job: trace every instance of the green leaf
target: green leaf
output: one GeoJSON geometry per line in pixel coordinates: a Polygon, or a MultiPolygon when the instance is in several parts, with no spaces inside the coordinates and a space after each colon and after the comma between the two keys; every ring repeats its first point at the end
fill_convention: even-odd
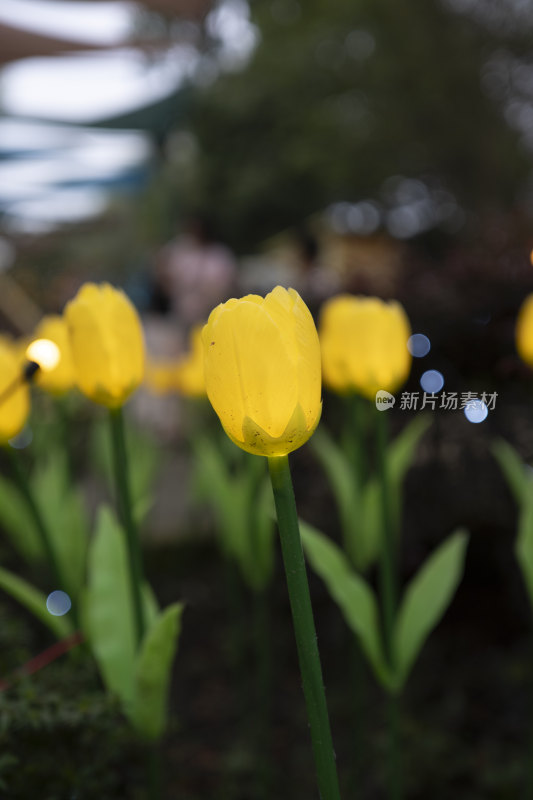
{"type": "Polygon", "coordinates": [[[9,537],[13,545],[26,560],[32,562],[44,559],[44,554],[40,538],[25,499],[20,493],[16,486],[4,477],[0,476],[0,525],[9,537]]]}
{"type": "Polygon", "coordinates": [[[400,684],[404,683],[412,666],[427,638],[442,617],[450,603],[462,576],[468,537],[466,531],[458,530],[446,539],[426,561],[406,588],[396,621],[394,635],[394,644],[395,664],[400,684]]]}
{"type": "Polygon", "coordinates": [[[151,586],[148,582],[144,582],[142,589],[142,598],[145,624],[147,629],[151,629],[150,628],[160,612],[159,605],[151,586]]]}
{"type": "MultiPolygon", "coordinates": [[[[141,524],[153,504],[153,487],[157,473],[161,467],[161,451],[150,437],[134,427],[125,420],[125,433],[128,462],[128,471],[133,507],[133,514],[137,524],[141,524]]],[[[115,490],[112,450],[108,419],[96,423],[93,428],[90,446],[91,457],[97,469],[104,478],[113,496],[115,490]]]]}
{"type": "Polygon", "coordinates": [[[396,483],[401,482],[412,462],[416,448],[420,440],[431,424],[429,416],[423,415],[419,415],[414,418],[412,422],[405,426],[398,436],[389,445],[387,454],[390,479],[396,483]]]}
{"type": "Polygon", "coordinates": [[[356,566],[359,571],[364,571],[368,564],[367,549],[367,541],[362,541],[364,525],[362,514],[361,491],[358,481],[349,459],[326,431],[325,427],[321,426],[317,430],[310,441],[313,450],[326,474],[335,498],[340,519],[345,549],[351,560],[356,566]]]}
{"type": "Polygon", "coordinates": [[[108,690],[117,694],[126,708],[133,701],[135,692],[134,685],[134,668],[136,649],[136,638],[131,606],[130,578],[124,533],[109,507],[101,507],[98,514],[95,534],[89,547],[87,589],[84,595],[83,619],[86,626],[86,635],[106,686],[108,690]]]}
{"type": "Polygon", "coordinates": [[[176,603],[164,610],[155,620],[144,639],[136,662],[133,703],[126,707],[126,712],[133,725],[140,735],[149,740],[156,740],[165,732],[167,700],[173,662],[177,647],[181,626],[181,619],[183,604],[176,603]]]}
{"type": "Polygon", "coordinates": [[[359,543],[358,550],[358,559],[355,565],[360,571],[364,572],[369,569],[379,556],[382,538],[382,528],[383,524],[382,513],[381,491],[379,482],[373,477],[366,483],[361,492],[361,505],[358,513],[360,518],[358,536],[359,543]]]}
{"type": "Polygon", "coordinates": [[[523,497],[518,529],[518,533],[515,545],[515,554],[521,569],[532,606],[533,606],[533,492],[529,486],[530,491],[526,492],[523,497]]]}
{"type": "Polygon", "coordinates": [[[61,573],[65,582],[65,590],[74,598],[78,597],[85,580],[85,573],[88,538],[88,516],[80,492],[73,487],[66,487],[63,454],[58,451],[52,451],[47,458],[35,471],[31,478],[32,486],[36,500],[50,536],[51,544],[57,559],[61,573]]]}
{"type": "Polygon", "coordinates": [[[230,472],[220,449],[215,444],[205,437],[197,437],[193,439],[194,467],[194,481],[197,497],[207,501],[214,511],[222,538],[223,549],[228,553],[234,556],[239,552],[239,534],[237,520],[243,513],[243,505],[235,495],[235,490],[232,486],[230,472]]]}
{"type": "Polygon", "coordinates": [[[46,596],[29,583],[4,568],[0,568],[0,588],[12,597],[52,631],[57,638],[61,639],[71,634],[73,629],[70,621],[67,616],[58,617],[49,613],[46,607],[46,596]]]}
{"type": "Polygon", "coordinates": [[[300,521],[300,532],[305,553],[313,569],[324,581],[331,596],[339,607],[348,625],[356,635],[379,681],[387,688],[392,688],[393,680],[386,662],[382,646],[378,607],[372,590],[363,578],[354,571],[345,555],[333,542],[316,529],[304,522],[300,521]]]}
{"type": "Polygon", "coordinates": [[[532,493],[533,489],[533,480],[531,472],[526,464],[516,450],[505,440],[500,438],[495,440],[491,446],[492,453],[498,462],[516,502],[519,506],[523,503],[526,497],[532,493]]]}
{"type": "Polygon", "coordinates": [[[392,502],[392,507],[397,529],[399,530],[401,517],[402,503],[402,487],[407,472],[413,460],[416,448],[424,434],[432,424],[429,416],[423,414],[415,417],[411,423],[405,426],[398,436],[391,442],[387,449],[387,466],[392,502]]]}

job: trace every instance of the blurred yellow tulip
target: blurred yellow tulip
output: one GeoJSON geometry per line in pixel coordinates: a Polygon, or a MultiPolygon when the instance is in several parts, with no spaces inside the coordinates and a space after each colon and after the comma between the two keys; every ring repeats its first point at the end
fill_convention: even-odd
{"type": "Polygon", "coordinates": [[[533,367],[533,294],[529,294],[522,304],[519,311],[516,324],[516,345],[519,355],[524,362],[531,367],[533,367]]]}
{"type": "Polygon", "coordinates": [[[30,395],[27,381],[22,379],[23,371],[23,366],[15,347],[9,345],[5,340],[0,340],[0,444],[5,444],[22,430],[30,411],[30,395]],[[17,379],[21,379],[20,383],[16,385],[17,379]],[[11,387],[17,386],[11,391],[11,387]]]}
{"type": "Polygon", "coordinates": [[[329,299],[322,308],[319,325],[324,383],[332,390],[342,394],[355,392],[373,400],[378,389],[394,393],[408,378],[411,365],[411,356],[407,345],[411,333],[409,321],[402,306],[395,301],[385,302],[378,298],[340,295],[329,299]]]}
{"type": "Polygon", "coordinates": [[[278,286],[264,298],[254,295],[228,301],[213,310],[203,331],[206,392],[229,438],[246,452],[266,456],[284,456],[304,444],[314,432],[321,414],[321,381],[320,348],[317,332],[310,312],[296,291],[278,286]]]}
{"type": "Polygon", "coordinates": [[[64,318],[57,315],[50,315],[43,318],[34,332],[34,338],[27,348],[26,353],[27,358],[40,364],[41,369],[36,373],[36,383],[42,388],[54,395],[62,395],[74,387],[75,381],[68,328],[64,318]],[[52,345],[56,346],[56,353],[53,352],[52,345]],[[55,359],[50,357],[55,355],[55,359]]]}
{"type": "Polygon", "coordinates": [[[147,357],[145,368],[144,380],[144,384],[153,394],[160,395],[164,395],[171,394],[176,392],[177,376],[177,360],[171,360],[154,359],[147,357]]]}
{"type": "Polygon", "coordinates": [[[204,362],[204,351],[202,335],[203,325],[198,325],[193,328],[190,335],[190,352],[177,362],[175,375],[176,381],[176,388],[182,394],[189,397],[205,397],[206,393],[204,362]]]}
{"type": "Polygon", "coordinates": [[[204,350],[202,336],[203,325],[198,325],[192,329],[190,337],[190,351],[178,359],[159,360],[147,358],[145,374],[145,385],[155,394],[179,393],[188,397],[206,397],[204,370],[204,350]]]}
{"type": "Polygon", "coordinates": [[[144,371],[144,341],[141,323],[135,308],[123,292],[106,283],[101,284],[85,283],[66,307],[64,313],[69,331],[72,357],[74,366],[76,383],[81,392],[95,402],[111,408],[117,408],[123,405],[131,394],[142,382],[144,371]]]}

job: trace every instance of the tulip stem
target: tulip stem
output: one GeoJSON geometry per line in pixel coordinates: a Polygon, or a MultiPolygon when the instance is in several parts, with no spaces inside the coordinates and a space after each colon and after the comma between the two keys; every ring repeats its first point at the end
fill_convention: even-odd
{"type": "Polygon", "coordinates": [[[119,513],[126,536],[130,573],[131,595],[138,646],[142,640],[145,630],[145,624],[142,599],[142,587],[144,582],[142,556],[137,528],[133,515],[132,502],[129,479],[128,462],[122,408],[110,409],[112,446],[116,488],[119,513]]]}
{"type": "Polygon", "coordinates": [[[290,471],[288,456],[269,457],[269,467],[275,502],[283,557],[304,694],[306,702],[319,789],[321,800],[340,800],[340,794],[333,746],[312,609],[309,589],[299,530],[298,519],[290,471]]]}
{"type": "Polygon", "coordinates": [[[380,574],[382,597],[385,647],[388,659],[392,667],[394,662],[393,645],[393,632],[396,604],[396,595],[395,556],[396,544],[394,540],[394,530],[392,520],[390,486],[387,461],[387,451],[388,429],[385,411],[376,411],[376,449],[378,478],[381,492],[382,536],[380,574]]]}
{"type": "MultiPolygon", "coordinates": [[[[390,483],[387,460],[388,425],[387,412],[376,410],[376,448],[378,477],[381,491],[382,537],[380,572],[380,583],[382,602],[384,640],[385,652],[392,671],[395,667],[394,639],[393,641],[396,609],[396,544],[392,513],[390,483]]],[[[390,692],[387,701],[388,731],[388,783],[390,800],[400,800],[401,795],[399,744],[399,701],[397,695],[390,692]]]]}

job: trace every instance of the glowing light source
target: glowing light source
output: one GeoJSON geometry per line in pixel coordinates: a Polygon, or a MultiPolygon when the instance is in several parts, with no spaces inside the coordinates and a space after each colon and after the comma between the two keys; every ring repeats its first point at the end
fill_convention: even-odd
{"type": "Polygon", "coordinates": [[[431,347],[431,343],[428,337],[421,333],[417,333],[410,336],[407,343],[409,351],[413,357],[421,358],[427,355],[430,351],[431,347]]]}
{"type": "Polygon", "coordinates": [[[26,351],[26,355],[27,359],[37,363],[43,371],[51,371],[58,365],[60,358],[60,351],[57,345],[49,339],[37,339],[30,343],[26,351]]]}
{"type": "Polygon", "coordinates": [[[488,409],[485,403],[478,399],[474,399],[465,406],[464,411],[465,416],[470,423],[482,423],[488,416],[488,409]]]}
{"type": "Polygon", "coordinates": [[[46,605],[48,612],[54,616],[64,616],[70,609],[72,604],[69,595],[63,591],[59,590],[55,590],[49,594],[46,601],[46,605]]]}
{"type": "Polygon", "coordinates": [[[424,391],[429,394],[434,394],[440,391],[444,385],[444,377],[438,370],[428,370],[420,377],[420,384],[423,390],[424,391]]]}

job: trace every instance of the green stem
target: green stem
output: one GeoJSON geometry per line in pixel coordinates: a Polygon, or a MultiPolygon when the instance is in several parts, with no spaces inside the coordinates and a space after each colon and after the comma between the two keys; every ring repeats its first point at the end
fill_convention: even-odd
{"type": "Polygon", "coordinates": [[[271,645],[269,611],[269,601],[267,588],[253,593],[253,609],[256,689],[255,706],[256,711],[254,715],[257,768],[257,784],[256,799],[261,800],[271,796],[271,767],[269,754],[270,746],[270,716],[271,692],[271,645]]]}
{"type": "MultiPolygon", "coordinates": [[[[376,411],[376,434],[377,468],[381,491],[382,527],[382,544],[380,558],[380,583],[382,603],[384,638],[385,651],[391,670],[394,671],[395,664],[394,641],[394,629],[397,597],[396,576],[396,545],[392,512],[390,484],[387,465],[387,450],[388,434],[387,411],[376,411]]],[[[394,693],[390,693],[387,699],[388,713],[388,791],[390,800],[399,800],[402,796],[400,776],[399,737],[399,699],[394,693]]]]}
{"type": "Polygon", "coordinates": [[[350,416],[351,436],[353,451],[353,464],[359,487],[363,487],[367,479],[367,474],[368,466],[366,462],[366,449],[365,445],[366,433],[366,407],[367,401],[358,395],[354,395],[350,397],[350,406],[349,410],[350,416]]]}
{"type": "Polygon", "coordinates": [[[352,736],[353,748],[349,778],[349,793],[351,798],[356,798],[362,772],[362,767],[366,759],[365,745],[366,743],[363,712],[365,694],[367,690],[364,657],[359,643],[356,637],[350,632],[349,653],[350,671],[351,675],[350,688],[352,736]]]}
{"type": "Polygon", "coordinates": [[[145,624],[142,597],[142,588],[144,581],[142,558],[137,528],[133,515],[131,494],[129,482],[128,464],[122,408],[110,410],[110,417],[113,457],[118,506],[120,518],[125,531],[128,552],[132,601],[137,641],[139,645],[145,632],[145,624]]]}
{"type": "Polygon", "coordinates": [[[148,786],[149,788],[149,800],[161,800],[162,783],[161,764],[161,756],[157,745],[149,745],[147,756],[148,786]]]}
{"type": "Polygon", "coordinates": [[[289,465],[288,456],[269,458],[269,467],[275,500],[281,544],[303,686],[307,709],[316,768],[318,787],[322,800],[340,800],[340,794],[328,714],[306,570],[300,538],[297,513],[289,465]]]}
{"type": "Polygon", "coordinates": [[[400,706],[400,699],[398,695],[393,693],[389,693],[387,699],[388,733],[388,792],[389,800],[402,800],[401,770],[399,744],[400,706]]]}
{"type": "MultiPolygon", "coordinates": [[[[525,754],[526,764],[525,786],[524,797],[525,800],[533,800],[533,680],[531,679],[533,676],[533,672],[530,672],[529,686],[529,714],[530,722],[529,739],[527,749],[527,754],[525,754]]],[[[533,640],[529,643],[533,646],[533,640]]],[[[533,656],[533,651],[529,654],[533,656]]]]}
{"type": "Polygon", "coordinates": [[[396,605],[396,561],[394,531],[392,516],[390,487],[387,464],[387,443],[388,437],[386,411],[376,411],[376,435],[377,469],[381,492],[382,530],[382,540],[380,568],[380,580],[381,586],[385,649],[390,665],[394,668],[393,634],[396,605]]]}

